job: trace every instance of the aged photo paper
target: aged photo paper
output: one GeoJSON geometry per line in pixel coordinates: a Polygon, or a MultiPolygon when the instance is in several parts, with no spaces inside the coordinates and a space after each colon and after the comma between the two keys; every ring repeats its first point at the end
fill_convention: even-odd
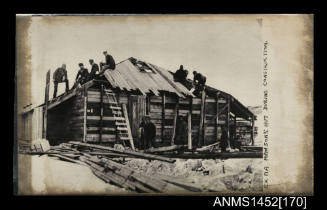
{"type": "Polygon", "coordinates": [[[314,72],[313,55],[313,15],[307,14],[191,15],[28,15],[16,14],[16,67],[15,124],[17,153],[12,154],[18,159],[14,164],[14,174],[17,178],[17,195],[102,195],[147,193],[211,195],[233,194],[244,195],[313,195],[313,76],[314,72]]]}

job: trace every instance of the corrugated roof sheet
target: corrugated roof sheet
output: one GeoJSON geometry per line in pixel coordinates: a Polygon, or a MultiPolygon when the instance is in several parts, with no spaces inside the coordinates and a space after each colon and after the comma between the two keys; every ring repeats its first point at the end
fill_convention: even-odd
{"type": "Polygon", "coordinates": [[[152,71],[148,72],[143,70],[136,65],[135,65],[128,59],[117,64],[115,70],[108,70],[104,72],[106,78],[114,88],[118,88],[122,90],[126,90],[128,91],[135,90],[139,90],[143,94],[152,93],[159,96],[159,91],[165,91],[169,92],[174,93],[181,97],[190,96],[195,97],[190,91],[179,82],[175,82],[172,74],[167,70],[149,63],[145,63],[152,71]]]}

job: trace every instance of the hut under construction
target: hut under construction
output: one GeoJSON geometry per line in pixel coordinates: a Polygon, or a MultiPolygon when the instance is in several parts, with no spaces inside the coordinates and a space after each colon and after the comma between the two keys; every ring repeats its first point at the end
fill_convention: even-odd
{"type": "Polygon", "coordinates": [[[99,79],[90,81],[81,86],[50,100],[47,93],[49,89],[50,71],[47,76],[46,102],[42,105],[24,112],[20,117],[21,122],[17,133],[21,133],[20,138],[26,140],[42,136],[49,140],[51,145],[55,145],[72,140],[100,144],[111,144],[121,140],[136,144],[138,137],[138,131],[142,116],[149,115],[156,128],[156,142],[160,145],[168,145],[173,144],[176,125],[176,119],[180,116],[185,116],[188,121],[189,133],[189,141],[194,146],[211,144],[220,141],[222,127],[227,127],[229,137],[241,136],[237,134],[242,132],[242,139],[238,139],[241,144],[253,143],[255,115],[245,106],[230,94],[207,86],[200,96],[195,96],[190,90],[190,86],[174,81],[173,74],[167,70],[150,63],[130,58],[118,63],[115,70],[106,70],[99,79]],[[247,129],[241,128],[238,122],[246,122],[247,129]]]}

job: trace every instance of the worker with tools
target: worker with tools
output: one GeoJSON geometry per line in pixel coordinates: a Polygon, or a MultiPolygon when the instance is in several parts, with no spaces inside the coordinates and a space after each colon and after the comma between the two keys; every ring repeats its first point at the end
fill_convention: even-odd
{"type": "Polygon", "coordinates": [[[185,83],[188,73],[188,71],[182,67],[184,66],[182,65],[180,65],[180,68],[175,72],[174,76],[174,80],[183,84],[184,83],[185,83]]]}
{"type": "Polygon", "coordinates": [[[79,63],[79,66],[80,68],[78,72],[75,80],[75,85],[73,86],[77,86],[78,84],[82,85],[87,82],[87,80],[89,76],[89,74],[88,69],[84,68],[84,67],[83,63],[79,63]]]}
{"type": "Polygon", "coordinates": [[[58,84],[58,83],[62,83],[65,82],[66,86],[66,87],[65,91],[68,92],[69,88],[69,83],[67,75],[66,65],[64,64],[62,64],[62,67],[57,68],[54,73],[53,75],[54,89],[53,98],[55,98],[57,94],[58,84]]]}
{"type": "Polygon", "coordinates": [[[106,61],[105,63],[101,62],[100,65],[101,71],[100,73],[104,72],[107,69],[114,70],[116,66],[115,61],[111,55],[106,52],[108,51],[104,51],[103,53],[105,56],[105,61],[106,61]]]}
{"type": "Polygon", "coordinates": [[[143,144],[143,149],[145,150],[153,147],[155,143],[156,132],[156,128],[154,124],[151,122],[150,117],[151,116],[143,116],[142,121],[140,125],[141,134],[141,138],[140,138],[143,144]]]}
{"type": "Polygon", "coordinates": [[[99,67],[96,63],[95,64],[93,59],[92,59],[90,59],[89,62],[91,66],[91,70],[89,75],[89,79],[87,80],[92,80],[96,78],[97,74],[95,74],[99,71],[99,67]]]}
{"type": "Polygon", "coordinates": [[[206,81],[206,77],[202,75],[202,74],[195,71],[193,71],[194,78],[193,79],[193,83],[195,87],[194,95],[198,95],[204,90],[206,81]]]}

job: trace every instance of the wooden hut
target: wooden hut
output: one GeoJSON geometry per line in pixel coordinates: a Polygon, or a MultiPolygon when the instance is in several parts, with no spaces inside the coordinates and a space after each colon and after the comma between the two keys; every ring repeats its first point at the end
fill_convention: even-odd
{"type": "MultiPolygon", "coordinates": [[[[190,116],[190,122],[193,145],[198,145],[198,140],[203,146],[220,140],[222,126],[226,126],[230,134],[237,126],[230,126],[238,120],[247,121],[253,126],[255,115],[231,95],[208,86],[201,96],[197,97],[191,93],[187,87],[178,82],[174,81],[172,73],[165,69],[146,62],[130,58],[117,64],[115,70],[106,70],[99,79],[90,81],[78,88],[72,90],[45,103],[46,123],[46,137],[52,145],[71,140],[102,144],[109,144],[121,140],[127,140],[132,137],[137,142],[138,130],[142,116],[149,115],[156,128],[156,143],[163,145],[169,145],[172,141],[174,135],[177,116],[190,116]]],[[[254,139],[252,133],[250,138],[254,139]]]]}

